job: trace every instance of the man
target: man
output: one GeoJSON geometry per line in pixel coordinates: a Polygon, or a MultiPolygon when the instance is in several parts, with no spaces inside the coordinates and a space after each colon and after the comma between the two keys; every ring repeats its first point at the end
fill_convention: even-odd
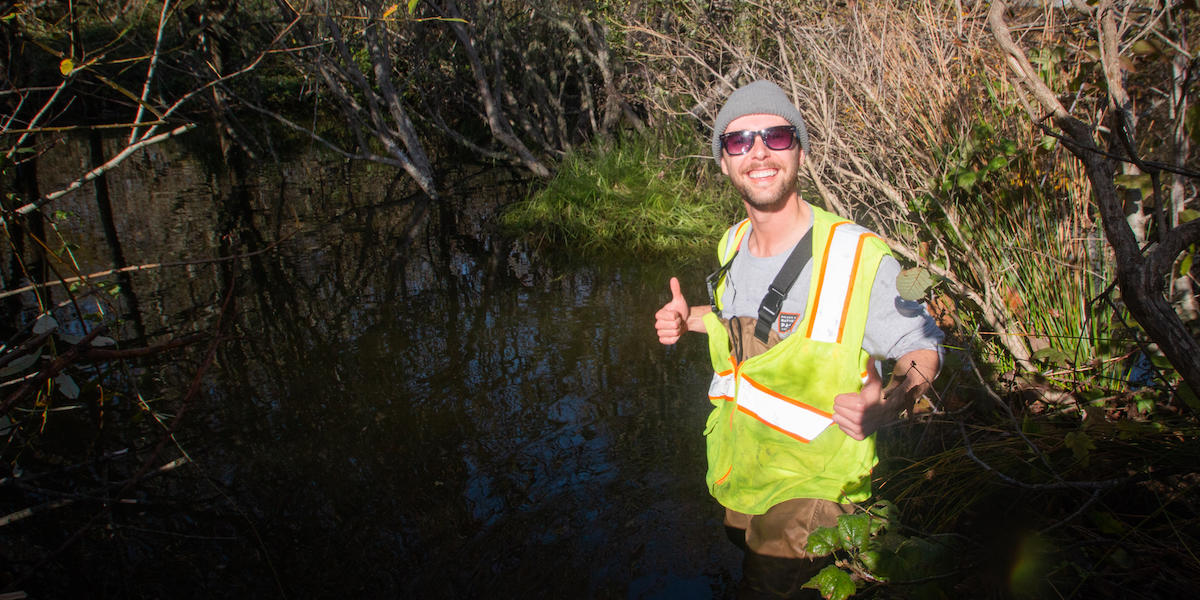
{"type": "Polygon", "coordinates": [[[672,345],[687,331],[707,333],[714,375],[709,394],[714,407],[706,427],[709,490],[726,509],[726,532],[746,553],[739,597],[800,597],[803,584],[825,564],[804,550],[809,532],[818,527],[835,525],[838,515],[850,513],[870,496],[870,471],[877,461],[873,435],[928,389],[940,368],[942,333],[920,304],[900,299],[895,288],[900,266],[877,235],[803,201],[797,190],[798,172],[808,148],[804,119],[777,84],[759,80],[733,92],[717,116],[712,141],[714,159],[742,197],[748,218],[728,230],[717,247],[721,268],[709,277],[710,305],[689,306],[675,277],[670,279],[671,300],[655,314],[659,342],[672,345]],[[875,365],[878,359],[896,360],[891,383],[884,389],[875,365]]]}

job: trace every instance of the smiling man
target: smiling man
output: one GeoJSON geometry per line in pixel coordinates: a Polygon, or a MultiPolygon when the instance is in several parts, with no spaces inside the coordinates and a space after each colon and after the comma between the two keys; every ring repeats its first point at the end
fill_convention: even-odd
{"type": "Polygon", "coordinates": [[[655,314],[659,342],[673,345],[688,331],[707,334],[713,373],[709,396],[714,407],[706,426],[709,492],[725,507],[726,533],[746,552],[738,598],[797,598],[816,593],[801,586],[825,564],[804,550],[810,530],[836,524],[837,516],[852,512],[871,495],[870,477],[876,458],[874,432],[894,419],[928,389],[940,366],[942,333],[921,305],[900,298],[895,287],[900,267],[878,235],[808,203],[797,193],[798,172],[809,146],[803,117],[777,84],[758,80],[735,91],[717,115],[712,142],[714,159],[742,197],[748,217],[728,229],[717,245],[719,269],[708,277],[709,305],[689,306],[677,278],[670,279],[671,300],[655,314]],[[897,361],[889,384],[884,388],[875,362],[885,359],[897,361]]]}

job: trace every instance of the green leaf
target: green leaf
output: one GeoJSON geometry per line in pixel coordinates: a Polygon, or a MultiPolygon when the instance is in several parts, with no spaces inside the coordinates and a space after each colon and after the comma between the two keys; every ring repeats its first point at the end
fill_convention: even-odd
{"type": "Polygon", "coordinates": [[[1004,168],[1008,166],[1009,162],[1005,156],[996,156],[990,160],[987,166],[988,170],[999,170],[1004,168]]]}
{"type": "Polygon", "coordinates": [[[1177,275],[1177,277],[1182,277],[1187,275],[1191,271],[1195,254],[1194,248],[1184,256],[1184,257],[1180,263],[1177,275]]]}
{"type": "Polygon", "coordinates": [[[34,352],[17,358],[8,363],[5,367],[0,368],[0,377],[6,378],[18,374],[22,372],[37,362],[40,357],[40,352],[34,352]]]}
{"type": "Polygon", "coordinates": [[[916,301],[925,297],[928,291],[934,285],[934,279],[932,273],[924,267],[913,267],[902,271],[897,275],[896,282],[898,292],[902,298],[912,301],[916,301]]]}
{"type": "Polygon", "coordinates": [[[978,173],[974,171],[963,171],[956,176],[955,185],[959,188],[969,192],[978,180],[978,173]]]}
{"type": "Polygon", "coordinates": [[[1151,397],[1139,396],[1134,401],[1137,411],[1142,414],[1150,414],[1155,407],[1156,403],[1155,399],[1151,397]]]}
{"type": "Polygon", "coordinates": [[[1060,349],[1052,347],[1046,347],[1034,352],[1031,358],[1037,361],[1044,361],[1051,364],[1061,366],[1068,366],[1073,358],[1060,349]]]}
{"type": "Polygon", "coordinates": [[[1067,433],[1064,439],[1064,444],[1071,449],[1076,459],[1085,465],[1088,463],[1090,451],[1095,449],[1095,445],[1092,439],[1085,432],[1079,431],[1067,433]]]}
{"type": "Polygon", "coordinates": [[[33,327],[32,332],[36,335],[56,330],[59,326],[56,320],[48,314],[43,314],[38,318],[33,327]]]}
{"type": "Polygon", "coordinates": [[[73,400],[78,398],[80,394],[80,388],[69,374],[61,374],[54,379],[54,381],[60,392],[66,397],[73,400]]]}
{"type": "Polygon", "coordinates": [[[886,577],[879,575],[880,568],[886,561],[880,552],[876,550],[868,550],[860,553],[858,557],[862,564],[878,579],[886,580],[886,577]]]}
{"type": "Polygon", "coordinates": [[[894,506],[890,501],[884,500],[880,500],[871,506],[868,510],[868,514],[870,518],[870,535],[874,536],[884,529],[897,512],[894,506]]]}
{"type": "Polygon", "coordinates": [[[1186,223],[1196,219],[1196,218],[1200,217],[1200,211],[1193,209],[1185,209],[1178,214],[1178,218],[1180,223],[1186,223]]]}
{"type": "Polygon", "coordinates": [[[1185,128],[1192,140],[1196,144],[1200,144],[1200,103],[1190,107],[1186,112],[1184,120],[1185,128]]]}
{"type": "Polygon", "coordinates": [[[1135,41],[1129,49],[1136,55],[1153,55],[1159,53],[1159,48],[1150,41],[1144,38],[1135,41]]]}
{"type": "Polygon", "coordinates": [[[1123,522],[1118,519],[1110,512],[1093,511],[1088,514],[1089,519],[1095,524],[1100,532],[1109,535],[1119,535],[1123,534],[1128,530],[1128,526],[1123,522]]]}
{"type": "Polygon", "coordinates": [[[407,7],[408,12],[411,16],[414,12],[420,0],[409,0],[407,7]]]}
{"type": "Polygon", "coordinates": [[[908,205],[909,210],[913,212],[922,213],[926,212],[929,208],[929,198],[926,196],[919,196],[921,197],[916,197],[909,200],[908,205]]]}
{"type": "Polygon", "coordinates": [[[837,527],[845,549],[854,551],[864,549],[869,539],[870,517],[865,514],[840,515],[837,520],[837,527]]]}
{"type": "Polygon", "coordinates": [[[807,540],[805,550],[816,555],[823,556],[831,554],[841,547],[841,539],[837,529],[833,527],[819,527],[815,531],[811,532],[807,540]]]}
{"type": "Polygon", "coordinates": [[[1177,388],[1177,396],[1190,408],[1194,411],[1200,412],[1200,398],[1198,398],[1194,390],[1191,389],[1186,382],[1181,382],[1177,388]]]}
{"type": "Polygon", "coordinates": [[[1120,174],[1115,177],[1114,181],[1117,186],[1129,189],[1135,189],[1140,191],[1143,198],[1151,198],[1153,195],[1153,180],[1151,175],[1147,174],[1120,174]]]}
{"type": "Polygon", "coordinates": [[[1047,135],[1043,135],[1039,144],[1042,149],[1047,150],[1053,149],[1058,142],[1057,138],[1047,135]]]}
{"type": "Polygon", "coordinates": [[[844,600],[853,595],[856,590],[855,585],[849,574],[833,565],[828,565],[815,576],[804,584],[803,588],[817,589],[824,598],[831,600],[844,600]]]}

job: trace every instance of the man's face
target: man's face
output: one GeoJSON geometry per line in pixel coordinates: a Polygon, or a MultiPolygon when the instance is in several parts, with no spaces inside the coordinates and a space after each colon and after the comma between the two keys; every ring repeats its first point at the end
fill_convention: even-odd
{"type": "MultiPolygon", "coordinates": [[[[721,169],[751,207],[761,210],[777,210],[783,207],[795,191],[799,168],[803,157],[802,148],[797,140],[789,150],[777,151],[767,148],[760,136],[756,136],[752,148],[742,155],[730,156],[722,148],[721,169]]],[[[762,114],[753,114],[740,117],[730,122],[723,134],[741,130],[760,131],[769,127],[791,125],[785,118],[776,115],[762,114]]]]}

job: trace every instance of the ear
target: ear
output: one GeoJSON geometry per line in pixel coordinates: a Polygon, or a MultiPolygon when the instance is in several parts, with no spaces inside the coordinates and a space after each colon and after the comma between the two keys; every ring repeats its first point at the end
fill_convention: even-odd
{"type": "Polygon", "coordinates": [[[802,148],[798,154],[797,165],[798,167],[803,166],[806,156],[806,154],[802,148]]]}
{"type": "Polygon", "coordinates": [[[728,176],[729,172],[727,164],[727,158],[722,151],[722,156],[719,162],[720,167],[723,175],[728,176]]]}

